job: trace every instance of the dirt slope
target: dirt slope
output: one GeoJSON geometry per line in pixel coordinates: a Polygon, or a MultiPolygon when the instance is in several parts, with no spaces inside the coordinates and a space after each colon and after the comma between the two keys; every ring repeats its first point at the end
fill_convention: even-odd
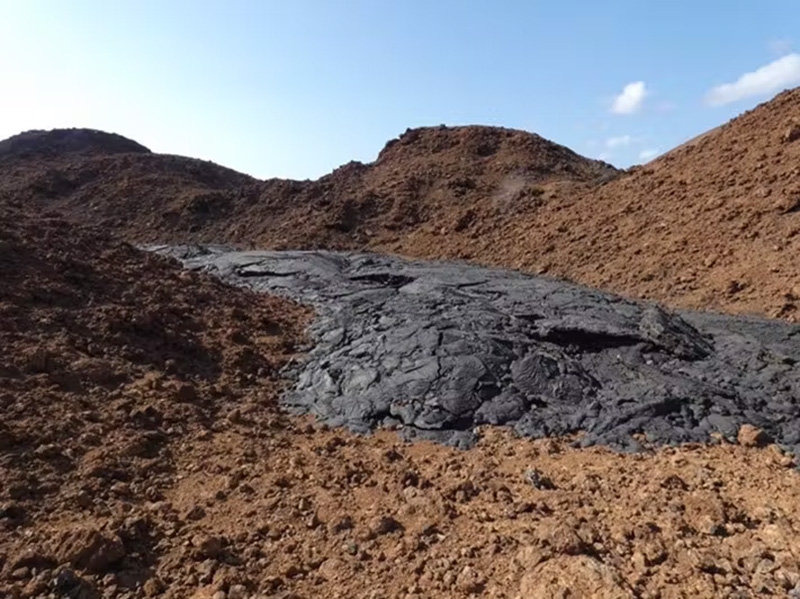
{"type": "Polygon", "coordinates": [[[26,216],[19,212],[0,212],[0,404],[0,597],[48,597],[138,599],[145,597],[239,599],[268,598],[410,599],[483,596],[498,598],[570,596],[677,598],[702,597],[784,597],[800,583],[800,512],[796,500],[800,486],[793,459],[774,446],[764,447],[756,431],[740,430],[741,445],[691,446],[624,455],[601,449],[575,450],[562,440],[520,441],[497,429],[484,429],[476,449],[466,452],[428,443],[404,444],[389,430],[364,438],[281,415],[274,402],[281,385],[278,369],[297,353],[308,312],[283,300],[246,293],[61,220],[26,216]]]}
{"type": "Polygon", "coordinates": [[[162,235],[171,230],[177,214],[185,209],[196,216],[187,230],[202,224],[205,212],[223,194],[231,190],[238,190],[255,182],[253,178],[205,161],[177,156],[155,154],[137,143],[117,135],[82,129],[27,132],[0,142],[0,204],[8,207],[33,209],[40,213],[58,214],[77,224],[92,225],[121,233],[131,240],[145,238],[149,229],[162,235]]]}
{"type": "Polygon", "coordinates": [[[800,267],[794,258],[800,249],[800,89],[793,89],[649,163],[576,199],[557,205],[550,205],[530,219],[519,223],[505,232],[494,257],[482,253],[479,257],[545,271],[628,294],[662,300],[675,305],[762,313],[799,320],[800,267]]]}
{"type": "MultiPolygon", "coordinates": [[[[490,223],[506,220],[510,213],[538,205],[547,189],[596,182],[615,175],[617,171],[605,163],[591,161],[531,133],[490,127],[441,127],[410,130],[386,146],[375,162],[368,165],[353,162],[316,181],[255,180],[216,165],[192,159],[138,152],[52,152],[45,155],[27,149],[28,134],[13,142],[16,152],[0,157],[0,199],[55,211],[76,222],[102,225],[136,241],[223,241],[270,247],[302,246],[352,248],[401,238],[422,226],[466,231],[474,222],[490,223]]],[[[60,148],[71,135],[84,137],[84,131],[52,131],[53,145],[60,148]]],[[[105,143],[111,150],[118,148],[110,136],[105,143]]],[[[34,148],[42,144],[42,134],[36,134],[34,148]]]]}

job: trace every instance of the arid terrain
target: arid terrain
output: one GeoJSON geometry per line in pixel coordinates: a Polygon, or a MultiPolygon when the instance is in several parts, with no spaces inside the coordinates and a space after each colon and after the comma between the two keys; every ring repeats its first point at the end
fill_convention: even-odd
{"type": "Polygon", "coordinates": [[[427,258],[460,258],[550,274],[635,297],[646,297],[677,306],[761,314],[795,320],[798,316],[798,268],[790,257],[797,251],[800,227],[798,172],[800,156],[800,89],[791,90],[645,165],[625,171],[588,159],[532,133],[489,127],[434,127],[410,130],[387,144],[372,164],[349,163],[317,181],[257,180],[211,163],[180,157],[153,154],[137,143],[107,134],[80,135],[69,145],[51,133],[27,134],[26,143],[0,142],[0,202],[53,211],[74,222],[98,225],[134,242],[224,242],[265,249],[306,248],[371,249],[427,258]]]}
{"type": "Polygon", "coordinates": [[[245,291],[128,243],[215,242],[262,248],[369,249],[427,258],[456,257],[555,275],[616,292],[684,307],[754,313],[797,321],[800,269],[794,261],[800,228],[800,90],[792,90],[648,164],[622,172],[526,132],[484,127],[417,128],[388,143],[373,164],[348,163],[319,181],[260,181],[205,161],[156,154],[120,136],[83,130],[29,133],[0,142],[0,524],[0,597],[97,599],[154,597],[211,599],[292,598],[422,599],[429,597],[695,598],[800,597],[800,483],[795,460],[753,427],[741,426],[735,443],[718,440],[660,448],[641,440],[642,451],[622,454],[601,446],[577,449],[572,438],[520,439],[501,427],[480,427],[476,446],[464,451],[424,441],[404,442],[391,429],[361,436],[281,411],[277,398],[290,383],[286,368],[307,352],[312,309],[275,296],[245,291]]]}

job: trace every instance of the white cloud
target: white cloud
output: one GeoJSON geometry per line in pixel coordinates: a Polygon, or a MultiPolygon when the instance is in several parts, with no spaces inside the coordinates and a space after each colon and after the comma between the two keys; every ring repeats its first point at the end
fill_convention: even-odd
{"type": "Polygon", "coordinates": [[[800,54],[794,53],[782,57],[752,72],[746,73],[739,77],[735,82],[723,84],[713,88],[707,94],[705,98],[706,103],[713,106],[724,105],[751,96],[773,93],[784,87],[789,87],[800,83],[800,54]]]}
{"type": "Polygon", "coordinates": [[[612,153],[608,152],[601,152],[601,153],[597,155],[597,160],[606,161],[610,160],[612,156],[612,153]]]}
{"type": "Polygon", "coordinates": [[[608,138],[605,143],[607,148],[613,148],[618,147],[627,146],[636,141],[632,136],[628,135],[623,135],[621,136],[608,138]]]}
{"type": "Polygon", "coordinates": [[[645,82],[641,81],[626,84],[621,93],[615,97],[611,107],[611,111],[616,114],[630,114],[638,111],[647,93],[645,82]]]}
{"type": "Polygon", "coordinates": [[[651,148],[642,150],[639,154],[639,159],[642,161],[647,161],[657,156],[660,152],[658,148],[651,148]]]}

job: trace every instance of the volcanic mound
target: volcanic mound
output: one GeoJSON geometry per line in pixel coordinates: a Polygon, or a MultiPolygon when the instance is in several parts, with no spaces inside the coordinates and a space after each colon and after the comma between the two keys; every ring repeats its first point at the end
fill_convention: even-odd
{"type": "Polygon", "coordinates": [[[33,157],[44,159],[50,157],[59,157],[65,154],[104,155],[127,153],[150,153],[147,148],[136,142],[119,135],[96,130],[72,128],[74,129],[58,129],[49,131],[35,130],[24,132],[4,140],[0,141],[0,162],[14,158],[29,159],[33,157]]]}

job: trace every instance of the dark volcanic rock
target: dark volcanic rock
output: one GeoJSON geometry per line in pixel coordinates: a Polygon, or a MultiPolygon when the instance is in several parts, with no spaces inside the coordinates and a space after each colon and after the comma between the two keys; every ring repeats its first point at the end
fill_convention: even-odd
{"type": "Polygon", "coordinates": [[[459,263],[410,261],[380,255],[321,252],[226,252],[219,248],[159,248],[184,260],[189,268],[208,268],[232,283],[284,295],[314,305],[318,315],[309,331],[315,344],[296,373],[296,386],[284,399],[291,410],[313,413],[328,423],[363,432],[380,425],[401,425],[405,434],[459,444],[470,444],[476,424],[511,425],[519,434],[539,437],[585,431],[582,444],[602,443],[621,448],[638,448],[633,433],[644,433],[650,442],[669,443],[706,440],[715,431],[734,441],[740,424],[752,424],[786,447],[800,446],[800,377],[794,363],[800,358],[800,327],[780,321],[690,312],[669,313],[656,305],[632,301],[562,281],[459,263]]]}

